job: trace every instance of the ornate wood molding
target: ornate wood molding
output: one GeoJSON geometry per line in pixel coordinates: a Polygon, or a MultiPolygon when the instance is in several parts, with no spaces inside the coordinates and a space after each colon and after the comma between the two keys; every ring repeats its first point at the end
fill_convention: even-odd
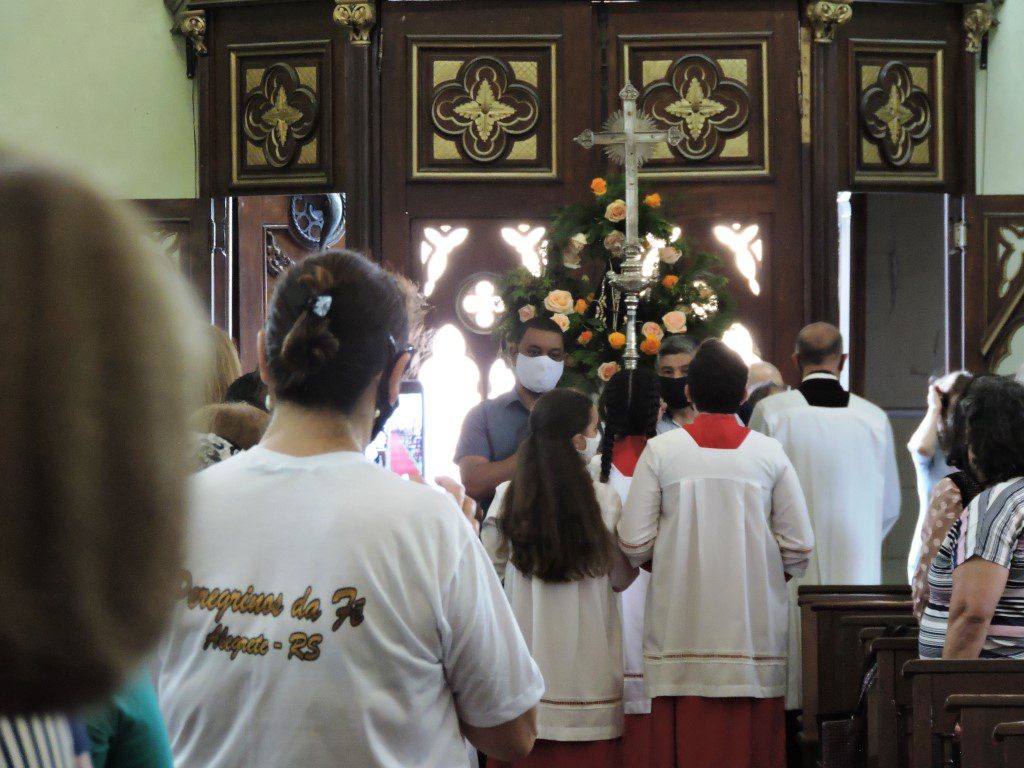
{"type": "Polygon", "coordinates": [[[177,31],[192,42],[196,55],[205,56],[208,52],[205,42],[205,37],[207,30],[207,24],[205,12],[200,10],[187,10],[182,15],[176,27],[177,31]]]}
{"type": "Polygon", "coordinates": [[[965,48],[968,53],[977,53],[981,51],[982,41],[991,29],[998,24],[996,17],[996,2],[989,0],[988,2],[976,3],[966,7],[964,13],[964,27],[966,35],[965,48]]]}
{"type": "Polygon", "coordinates": [[[376,11],[373,2],[344,2],[340,0],[335,0],[335,8],[333,14],[334,21],[341,26],[349,29],[350,35],[350,41],[353,45],[364,46],[369,45],[372,30],[376,23],[376,11]]]}
{"type": "Polygon", "coordinates": [[[849,22],[852,18],[853,12],[850,3],[840,2],[829,2],[825,0],[818,0],[808,4],[806,14],[808,20],[811,24],[814,31],[814,42],[826,44],[833,42],[839,25],[849,22]]]}

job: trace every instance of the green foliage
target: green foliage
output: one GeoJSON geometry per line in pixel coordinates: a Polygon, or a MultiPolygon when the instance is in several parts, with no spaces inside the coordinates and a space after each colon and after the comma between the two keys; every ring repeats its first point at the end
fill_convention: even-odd
{"type": "MultiPolygon", "coordinates": [[[[621,268],[621,248],[607,238],[614,233],[613,240],[624,238],[624,221],[612,222],[606,216],[609,206],[625,197],[625,183],[621,176],[608,179],[606,191],[587,200],[567,205],[555,212],[549,231],[545,270],[539,277],[521,268],[505,274],[498,288],[506,309],[495,328],[495,336],[506,345],[522,322],[521,313],[554,318],[565,325],[567,364],[563,384],[594,392],[613,370],[607,363],[622,366],[622,346],[613,347],[609,337],[623,332],[625,305],[617,301],[606,279],[596,288],[578,266],[585,260],[599,263],[602,273],[621,268]],[[544,301],[555,291],[565,291],[572,296],[573,312],[557,313],[544,301]]],[[[642,296],[638,311],[638,338],[644,340],[641,330],[647,322],[659,325],[655,335],[669,333],[663,318],[670,312],[678,311],[686,315],[686,333],[698,340],[721,336],[731,321],[734,305],[727,289],[727,279],[714,271],[717,261],[713,255],[697,250],[682,236],[670,242],[674,228],[662,213],[662,201],[648,197],[649,191],[642,187],[638,230],[667,244],[660,252],[656,279],[642,296]]],[[[653,365],[657,345],[649,342],[640,359],[640,365],[653,365]]]]}

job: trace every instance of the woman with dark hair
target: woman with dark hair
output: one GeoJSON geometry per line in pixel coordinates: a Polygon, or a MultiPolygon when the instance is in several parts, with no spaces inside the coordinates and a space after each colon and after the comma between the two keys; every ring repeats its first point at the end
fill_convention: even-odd
{"type": "MultiPolygon", "coordinates": [[[[341,251],[312,256],[292,268],[279,280],[258,345],[260,369],[276,406],[260,444],[197,475],[188,552],[179,582],[179,606],[162,654],[158,688],[178,768],[258,768],[262,766],[453,766],[467,763],[464,736],[484,753],[511,760],[528,754],[535,736],[535,708],[544,687],[487,557],[468,522],[450,498],[392,474],[368,461],[363,452],[397,404],[400,383],[413,352],[405,297],[394,278],[359,254],[341,251]]],[[[457,485],[444,481],[467,517],[476,511],[457,485]]]]}
{"type": "Polygon", "coordinates": [[[538,712],[538,741],[534,754],[515,765],[542,768],[585,765],[595,768],[612,768],[621,765],[619,743],[623,728],[621,623],[615,593],[626,589],[637,574],[616,548],[613,533],[622,505],[617,495],[610,487],[591,481],[586,464],[595,455],[599,440],[597,410],[587,396],[568,388],[541,395],[530,414],[530,432],[519,448],[513,479],[499,486],[483,528],[484,544],[505,584],[505,591],[534,658],[544,674],[546,689],[538,712]]]}
{"type": "Polygon", "coordinates": [[[961,373],[940,397],[942,415],[937,426],[937,444],[945,458],[945,463],[956,470],[937,483],[931,497],[924,519],[920,522],[919,555],[911,583],[914,603],[914,613],[919,622],[929,601],[928,570],[949,530],[965,508],[982,489],[969,467],[967,453],[965,415],[962,399],[970,390],[974,378],[969,374],[961,373]]]}
{"type": "Polygon", "coordinates": [[[957,407],[963,410],[968,466],[983,488],[952,526],[933,561],[928,576],[930,598],[921,621],[920,652],[923,658],[975,659],[980,658],[1024,658],[1024,638],[1021,634],[1024,618],[1024,468],[1024,385],[995,375],[976,378],[957,407]]]}
{"type": "MultiPolygon", "coordinates": [[[[657,433],[661,403],[662,386],[656,373],[648,369],[621,370],[609,380],[601,394],[599,412],[604,428],[601,452],[591,463],[591,471],[617,492],[624,505],[636,465],[649,439],[657,433]]],[[[622,746],[624,768],[650,765],[653,738],[651,727],[651,701],[644,691],[643,668],[643,633],[645,605],[650,575],[646,570],[641,570],[632,585],[622,593],[621,606],[623,633],[624,686],[623,693],[625,719],[622,746]]]]}

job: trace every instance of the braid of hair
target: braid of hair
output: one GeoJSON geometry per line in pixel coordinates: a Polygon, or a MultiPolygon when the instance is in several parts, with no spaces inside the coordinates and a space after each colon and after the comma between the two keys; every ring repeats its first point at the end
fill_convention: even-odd
{"type": "Polygon", "coordinates": [[[607,483],[609,479],[612,462],[614,446],[616,438],[616,433],[607,427],[602,438],[601,451],[600,482],[607,483]]]}
{"type": "Polygon", "coordinates": [[[657,435],[657,430],[661,407],[661,397],[660,386],[651,389],[649,393],[648,404],[648,410],[645,422],[646,424],[646,429],[645,433],[646,437],[651,438],[657,435]]]}

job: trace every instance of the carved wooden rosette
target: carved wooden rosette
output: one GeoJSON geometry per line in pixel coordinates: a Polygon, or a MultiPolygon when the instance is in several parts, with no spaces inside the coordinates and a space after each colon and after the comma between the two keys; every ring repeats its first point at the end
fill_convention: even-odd
{"type": "Polygon", "coordinates": [[[349,29],[350,35],[350,41],[353,45],[362,46],[369,45],[371,41],[371,34],[376,22],[376,10],[373,3],[361,2],[344,2],[340,0],[336,0],[333,16],[335,22],[341,26],[349,29]]]}
{"type": "Polygon", "coordinates": [[[534,132],[539,120],[541,108],[540,98],[536,90],[527,83],[518,82],[510,66],[499,59],[488,57],[479,57],[468,62],[461,67],[456,79],[438,87],[431,102],[431,117],[434,128],[441,134],[456,141],[461,154],[477,163],[490,163],[505,158],[514,146],[516,138],[534,132]]]}
{"type": "Polygon", "coordinates": [[[876,80],[862,92],[860,103],[860,114],[866,134],[872,139],[878,148],[884,161],[895,168],[903,167],[910,163],[916,148],[926,140],[933,128],[933,110],[928,95],[915,84],[910,70],[902,61],[891,61],[879,69],[876,80]]]}
{"type": "Polygon", "coordinates": [[[852,19],[853,13],[850,3],[838,2],[829,2],[823,0],[809,3],[806,10],[807,18],[814,31],[814,42],[828,44],[835,40],[838,26],[848,22],[852,19]]]}
{"type": "Polygon", "coordinates": [[[232,121],[232,187],[236,189],[251,187],[258,188],[271,184],[278,186],[328,186],[332,185],[331,98],[332,69],[330,51],[322,42],[305,44],[234,46],[231,52],[232,121]]]}
{"type": "Polygon", "coordinates": [[[683,137],[677,146],[658,144],[643,169],[644,177],[685,178],[724,176],[756,176],[769,174],[768,96],[767,41],[758,37],[711,40],[681,36],[677,39],[630,40],[624,47],[628,78],[642,86],[637,107],[651,116],[658,128],[677,128],[683,137]]]}
{"type": "Polygon", "coordinates": [[[479,40],[454,40],[436,41],[424,40],[413,43],[409,93],[411,97],[413,177],[461,178],[484,177],[522,178],[555,175],[557,167],[555,103],[555,45],[545,40],[496,42],[492,45],[479,40]]]}
{"type": "Polygon", "coordinates": [[[856,44],[853,56],[857,93],[855,120],[859,128],[853,158],[854,182],[887,182],[905,184],[941,184],[946,180],[943,89],[943,50],[927,44],[913,46],[856,44]]]}

